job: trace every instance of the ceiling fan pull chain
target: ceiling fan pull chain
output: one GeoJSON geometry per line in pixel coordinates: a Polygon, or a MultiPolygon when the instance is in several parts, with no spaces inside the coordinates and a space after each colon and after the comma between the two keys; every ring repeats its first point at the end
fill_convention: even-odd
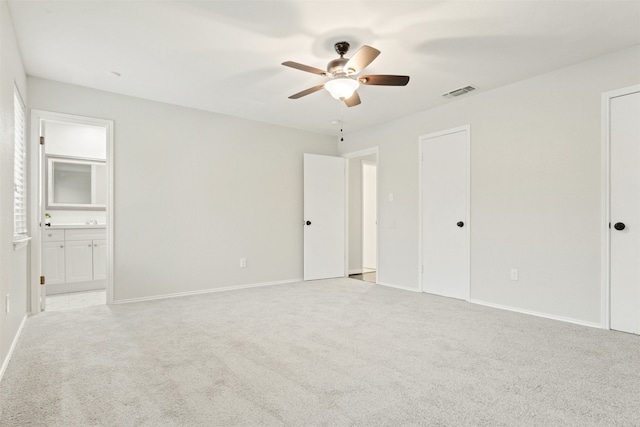
{"type": "Polygon", "coordinates": [[[340,126],[340,137],[341,135],[340,141],[343,142],[344,140],[343,134],[344,120],[343,121],[344,113],[344,104],[341,104],[340,109],[341,113],[340,126]]]}

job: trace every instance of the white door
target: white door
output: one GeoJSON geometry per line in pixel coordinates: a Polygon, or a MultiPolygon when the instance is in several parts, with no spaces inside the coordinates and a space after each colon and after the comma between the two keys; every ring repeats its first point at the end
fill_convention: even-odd
{"type": "Polygon", "coordinates": [[[57,242],[48,242],[44,243],[43,272],[41,273],[45,276],[47,285],[59,284],[65,282],[65,258],[64,241],[59,241],[57,242]]]}
{"type": "Polygon", "coordinates": [[[375,163],[362,160],[362,264],[364,272],[369,271],[376,270],[377,266],[377,252],[376,248],[377,244],[377,204],[376,173],[377,167],[375,163]]]}
{"type": "Polygon", "coordinates": [[[93,240],[93,280],[99,280],[106,279],[106,240],[93,240]]]}
{"type": "Polygon", "coordinates": [[[67,241],[65,244],[65,257],[66,283],[90,281],[93,280],[93,275],[92,271],[93,267],[92,253],[93,255],[92,240],[79,240],[77,241],[67,241]]]}
{"type": "Polygon", "coordinates": [[[468,127],[464,127],[426,136],[420,138],[422,162],[421,171],[421,203],[422,291],[449,297],[464,299],[469,299],[469,265],[468,250],[469,246],[468,189],[468,127]]]}
{"type": "Polygon", "coordinates": [[[311,280],[338,277],[343,277],[345,273],[345,158],[308,154],[304,154],[304,280],[311,280]]]}
{"type": "Polygon", "coordinates": [[[610,329],[640,334],[640,92],[636,92],[610,99],[610,158],[611,162],[610,177],[610,216],[611,220],[610,239],[610,296],[610,329]]]}

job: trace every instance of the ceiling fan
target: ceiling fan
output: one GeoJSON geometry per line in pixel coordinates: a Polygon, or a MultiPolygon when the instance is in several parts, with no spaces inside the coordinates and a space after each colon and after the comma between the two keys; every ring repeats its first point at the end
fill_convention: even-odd
{"type": "Polygon", "coordinates": [[[327,82],[307,89],[290,96],[289,99],[297,99],[325,88],[334,98],[343,100],[348,107],[352,107],[361,103],[357,90],[360,84],[369,85],[394,86],[406,86],[409,81],[409,76],[391,75],[357,75],[372,62],[381,52],[373,47],[364,45],[349,59],[344,57],[350,46],[347,41],[335,43],[334,47],[340,58],[329,61],[326,71],[292,61],[283,62],[282,65],[330,78],[327,82]]]}

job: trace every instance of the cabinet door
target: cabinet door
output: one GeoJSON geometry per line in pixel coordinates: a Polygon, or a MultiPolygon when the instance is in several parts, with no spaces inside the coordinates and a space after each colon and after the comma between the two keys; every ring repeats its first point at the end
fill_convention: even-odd
{"type": "Polygon", "coordinates": [[[93,255],[92,240],[81,240],[77,241],[67,241],[65,244],[66,283],[89,281],[93,280],[93,276],[92,272],[93,268],[93,255]]]}
{"type": "Polygon", "coordinates": [[[93,240],[93,280],[99,280],[106,279],[106,240],[93,240]]]}
{"type": "Polygon", "coordinates": [[[44,245],[43,274],[46,279],[46,284],[57,284],[65,282],[65,248],[64,250],[65,243],[61,241],[59,242],[46,242],[44,245]]]}

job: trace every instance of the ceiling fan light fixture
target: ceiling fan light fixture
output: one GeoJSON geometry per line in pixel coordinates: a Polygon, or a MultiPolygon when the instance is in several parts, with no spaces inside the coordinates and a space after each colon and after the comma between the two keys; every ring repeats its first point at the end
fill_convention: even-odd
{"type": "Polygon", "coordinates": [[[337,77],[328,81],[324,86],[331,95],[336,99],[346,99],[350,98],[359,86],[359,81],[346,77],[337,77]]]}

